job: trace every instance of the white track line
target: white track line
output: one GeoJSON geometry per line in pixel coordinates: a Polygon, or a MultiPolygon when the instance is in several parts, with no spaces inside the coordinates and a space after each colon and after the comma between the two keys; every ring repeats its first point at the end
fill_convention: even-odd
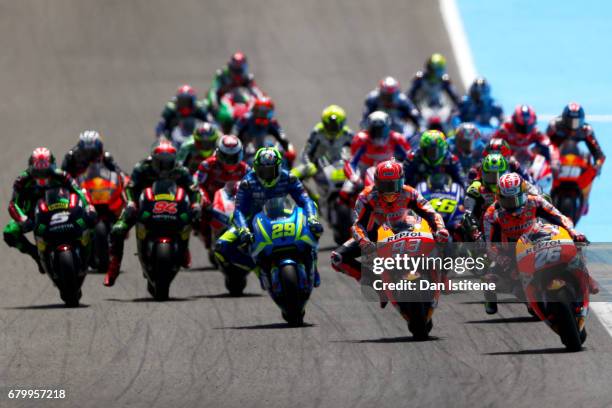
{"type": "MultiPolygon", "coordinates": [[[[466,90],[476,76],[476,70],[474,62],[462,21],[457,5],[456,0],[439,0],[439,5],[442,17],[452,46],[462,83],[464,84],[466,90]]],[[[612,303],[608,302],[595,302],[591,304],[591,308],[595,313],[608,333],[612,336],[612,303]]],[[[612,122],[612,115],[587,115],[588,120],[592,122],[612,122]]],[[[555,115],[540,115],[540,119],[551,120],[555,115]]]]}

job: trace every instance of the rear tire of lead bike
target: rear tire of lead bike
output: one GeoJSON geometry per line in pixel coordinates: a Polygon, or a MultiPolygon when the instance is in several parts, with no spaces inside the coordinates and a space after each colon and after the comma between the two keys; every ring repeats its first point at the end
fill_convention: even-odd
{"type": "Polygon", "coordinates": [[[155,254],[153,260],[156,271],[154,275],[155,277],[155,281],[153,297],[156,301],[165,301],[169,299],[170,276],[172,275],[173,262],[172,257],[172,249],[170,243],[158,243],[155,249],[155,254]]]}
{"type": "Polygon", "coordinates": [[[559,198],[558,208],[560,212],[572,220],[573,223],[576,224],[580,218],[580,210],[577,205],[577,201],[575,197],[571,196],[565,196],[559,198]]]}
{"type": "Polygon", "coordinates": [[[230,270],[225,276],[225,285],[231,297],[238,297],[242,296],[246,287],[247,283],[247,278],[241,271],[237,270],[230,270]]]}
{"type": "Polygon", "coordinates": [[[554,301],[548,305],[552,310],[561,340],[566,347],[568,351],[576,352],[581,350],[583,341],[582,341],[580,332],[577,325],[576,318],[571,305],[572,301],[572,297],[567,289],[563,288],[557,292],[554,301]]]}
{"type": "Polygon", "coordinates": [[[418,341],[423,341],[429,339],[429,334],[433,326],[432,320],[428,320],[427,317],[429,306],[428,304],[421,302],[408,302],[404,303],[400,303],[400,309],[403,314],[407,314],[409,316],[409,320],[407,324],[409,330],[412,334],[414,339],[418,341]]]}
{"type": "Polygon", "coordinates": [[[94,247],[93,262],[94,266],[98,273],[104,273],[108,270],[109,260],[109,243],[108,230],[105,222],[101,220],[97,224],[95,228],[94,235],[94,247]]]}
{"type": "Polygon", "coordinates": [[[296,327],[303,326],[304,322],[304,307],[303,296],[299,288],[299,274],[296,265],[292,264],[286,264],[281,267],[279,275],[282,290],[283,304],[283,317],[291,327],[296,327]]]}
{"type": "Polygon", "coordinates": [[[81,298],[82,294],[78,280],[77,272],[78,273],[73,255],[71,251],[61,251],[57,256],[57,261],[59,280],[59,284],[60,295],[66,306],[67,307],[78,307],[80,298],[81,298]]]}

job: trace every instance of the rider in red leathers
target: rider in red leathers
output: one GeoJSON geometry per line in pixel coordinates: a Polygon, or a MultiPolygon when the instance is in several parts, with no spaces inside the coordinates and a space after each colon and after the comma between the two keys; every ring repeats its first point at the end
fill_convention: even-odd
{"type": "MultiPolygon", "coordinates": [[[[245,176],[249,169],[248,164],[243,160],[243,146],[239,139],[233,135],[226,135],[221,138],[214,155],[200,163],[199,167],[196,173],[196,178],[200,189],[202,200],[202,207],[204,211],[210,211],[213,201],[215,193],[218,189],[223,188],[227,182],[238,182],[245,176]]],[[[206,248],[210,248],[210,217],[202,217],[201,222],[201,228],[206,248]]]]}
{"type": "Polygon", "coordinates": [[[557,150],[552,146],[549,138],[537,128],[537,117],[535,112],[531,106],[525,105],[518,105],[509,121],[504,122],[494,135],[493,138],[499,138],[507,141],[515,155],[519,157],[521,152],[525,152],[531,145],[535,145],[538,153],[542,154],[552,167],[556,168],[559,159],[557,150]]]}
{"type": "Polygon", "coordinates": [[[349,275],[358,280],[362,278],[361,263],[355,259],[362,254],[375,249],[375,233],[378,227],[385,222],[391,222],[404,219],[410,209],[426,220],[434,232],[434,236],[438,242],[448,242],[449,234],[445,227],[443,219],[416,189],[404,184],[404,177],[403,166],[394,160],[387,160],[377,165],[374,186],[366,187],[359,195],[354,211],[355,222],[352,228],[353,237],[332,253],[332,265],[335,270],[349,275]]]}

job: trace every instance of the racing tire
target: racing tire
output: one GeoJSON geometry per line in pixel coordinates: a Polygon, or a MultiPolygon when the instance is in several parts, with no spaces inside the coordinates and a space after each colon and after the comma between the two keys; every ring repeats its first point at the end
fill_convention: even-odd
{"type": "Polygon", "coordinates": [[[290,327],[299,327],[304,325],[304,305],[303,296],[299,287],[299,274],[296,265],[292,264],[287,264],[282,266],[279,272],[279,278],[282,290],[283,317],[290,327]]]}
{"type": "Polygon", "coordinates": [[[580,209],[578,208],[578,204],[577,199],[573,196],[566,196],[562,197],[559,197],[558,202],[558,207],[559,211],[572,220],[573,223],[576,224],[580,218],[580,209]]]}
{"type": "Polygon", "coordinates": [[[230,270],[225,276],[225,286],[229,293],[233,297],[238,297],[242,296],[246,287],[247,283],[247,277],[241,271],[235,270],[230,270]]]}
{"type": "Polygon", "coordinates": [[[57,265],[58,269],[60,297],[64,302],[66,307],[78,307],[82,294],[79,283],[78,273],[72,251],[62,251],[57,254],[57,265]]]}
{"type": "Polygon", "coordinates": [[[399,303],[403,315],[407,315],[409,319],[407,323],[408,328],[412,335],[414,340],[421,341],[429,339],[429,334],[433,326],[432,320],[427,317],[428,314],[429,304],[422,302],[408,302],[404,303],[399,303]]]}
{"type": "Polygon", "coordinates": [[[173,251],[170,243],[161,242],[156,245],[153,261],[153,265],[156,270],[154,275],[155,277],[155,282],[152,296],[157,301],[165,301],[169,299],[170,276],[172,275],[173,263],[173,251]]]}
{"type": "Polygon", "coordinates": [[[94,251],[91,264],[94,269],[99,273],[104,273],[108,270],[109,262],[109,244],[108,229],[104,221],[100,221],[95,225],[94,236],[94,251]]]}
{"type": "MultiPolygon", "coordinates": [[[[582,348],[582,343],[581,336],[571,304],[572,304],[572,296],[566,288],[559,289],[553,298],[553,302],[549,304],[549,308],[552,310],[559,335],[563,344],[565,345],[567,350],[573,352],[580,351],[582,348]]],[[[586,331],[584,337],[586,340],[586,331]]]]}

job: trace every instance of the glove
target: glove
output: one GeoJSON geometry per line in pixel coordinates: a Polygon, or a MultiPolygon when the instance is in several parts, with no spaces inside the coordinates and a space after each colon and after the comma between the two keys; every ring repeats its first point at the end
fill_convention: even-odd
{"type": "Polygon", "coordinates": [[[242,228],[239,232],[238,234],[240,243],[243,244],[250,244],[254,241],[254,237],[250,230],[247,228],[242,228]]]}
{"type": "Polygon", "coordinates": [[[441,243],[447,243],[449,240],[449,233],[447,229],[443,228],[438,230],[437,230],[434,235],[436,242],[441,243]]]}
{"type": "Polygon", "coordinates": [[[111,231],[111,236],[124,239],[126,237],[129,230],[129,227],[127,223],[121,219],[120,219],[112,226],[111,231]]]}
{"type": "Polygon", "coordinates": [[[372,253],[376,251],[376,244],[371,241],[366,239],[363,239],[359,241],[359,245],[361,250],[361,253],[366,255],[372,253]]]}
{"type": "Polygon", "coordinates": [[[570,233],[571,236],[574,241],[580,243],[584,243],[588,242],[588,241],[585,235],[575,230],[571,230],[570,233]]]}
{"type": "Polygon", "coordinates": [[[35,227],[34,222],[31,218],[26,218],[25,221],[24,221],[19,224],[21,229],[23,233],[26,233],[32,231],[34,228],[35,227]]]}
{"type": "Polygon", "coordinates": [[[318,238],[322,234],[323,230],[323,227],[318,218],[316,215],[313,215],[308,218],[308,225],[311,232],[314,235],[318,238]]]}

